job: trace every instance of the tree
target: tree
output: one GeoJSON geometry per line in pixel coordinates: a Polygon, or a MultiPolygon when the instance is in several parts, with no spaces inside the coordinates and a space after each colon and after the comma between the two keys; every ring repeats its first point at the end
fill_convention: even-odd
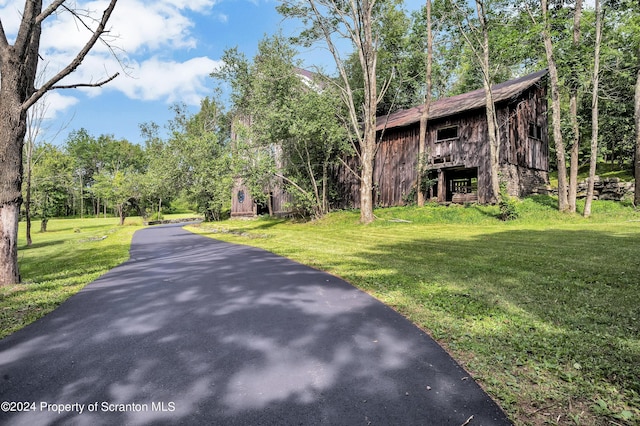
{"type": "MultiPolygon", "coordinates": [[[[580,129],[578,117],[578,108],[579,68],[577,65],[577,57],[573,62],[574,65],[571,70],[571,77],[569,85],[570,93],[570,116],[573,135],[570,153],[570,170],[568,194],[568,204],[569,212],[576,213],[577,184],[579,163],[580,139],[580,129]]],[[[573,55],[579,56],[581,34],[580,29],[582,10],[582,0],[576,0],[574,12],[573,31],[573,55]]]]}
{"type": "Polygon", "coordinates": [[[78,196],[80,217],[82,218],[85,213],[85,207],[84,203],[86,191],[85,190],[91,183],[95,174],[99,173],[98,157],[99,153],[98,147],[95,138],[88,133],[84,128],[70,133],[67,138],[66,143],[66,147],[67,151],[74,160],[74,176],[78,176],[78,196]]]}
{"type": "Polygon", "coordinates": [[[635,109],[635,137],[636,141],[635,147],[634,172],[635,180],[634,203],[636,207],[640,206],[640,67],[638,68],[635,89],[635,103],[634,101],[635,109]]]}
{"type": "MultiPolygon", "coordinates": [[[[118,0],[110,0],[96,26],[91,30],[89,39],[71,62],[59,72],[38,88],[34,87],[39,59],[40,38],[44,21],[61,10],[69,11],[77,19],[82,20],[79,14],[75,13],[65,4],[65,0],[55,0],[43,9],[43,0],[27,0],[22,11],[21,22],[14,43],[10,44],[0,19],[0,78],[2,82],[0,93],[0,285],[8,285],[20,282],[17,252],[18,223],[20,206],[22,202],[21,189],[23,169],[22,156],[24,139],[26,131],[26,112],[48,91],[59,88],[79,87],[80,85],[58,85],[62,79],[75,71],[95,44],[106,32],[106,25],[118,0]]],[[[94,84],[84,86],[97,86],[105,84],[108,80],[94,84]]],[[[83,21],[85,28],[91,28],[90,24],[83,21]]]]}
{"type": "Polygon", "coordinates": [[[552,39],[550,17],[547,0],[540,0],[543,23],[542,36],[545,49],[549,72],[551,91],[551,99],[553,134],[554,146],[556,151],[558,174],[558,207],[560,211],[565,211],[569,210],[565,149],[562,132],[560,88],[558,70],[552,39]]]}
{"type": "Polygon", "coordinates": [[[218,78],[228,81],[234,90],[232,96],[236,118],[234,125],[234,156],[236,176],[241,178],[255,200],[264,203],[271,210],[269,193],[287,189],[293,209],[303,215],[319,217],[329,211],[329,169],[344,151],[347,138],[343,124],[338,117],[344,112],[334,88],[326,78],[316,73],[308,73],[296,67],[296,52],[283,36],[276,35],[264,39],[259,43],[258,52],[251,63],[233,49],[224,53],[225,63],[221,70],[213,74],[218,78]]]}
{"type": "Polygon", "coordinates": [[[343,2],[335,2],[331,0],[285,0],[277,9],[286,17],[300,19],[307,28],[301,35],[300,40],[307,45],[322,39],[334,58],[341,81],[340,90],[349,114],[349,121],[356,143],[355,150],[359,159],[360,169],[358,177],[360,182],[360,221],[365,224],[373,221],[373,168],[376,151],[376,110],[379,102],[376,71],[377,65],[378,40],[374,24],[377,18],[376,0],[351,0],[343,2]],[[362,115],[354,101],[354,89],[351,85],[344,61],[338,47],[337,39],[349,40],[357,51],[363,78],[362,88],[364,95],[362,115]]]}
{"type": "Polygon", "coordinates": [[[34,153],[41,131],[41,127],[45,117],[47,109],[44,96],[40,101],[33,106],[27,113],[27,127],[25,141],[25,159],[24,164],[26,169],[25,173],[26,179],[24,191],[25,195],[25,206],[26,236],[27,246],[32,246],[31,227],[31,200],[32,190],[31,190],[33,167],[38,158],[34,158],[34,153]]]}
{"type": "Polygon", "coordinates": [[[476,12],[475,20],[471,18],[471,14],[467,7],[456,0],[450,0],[451,8],[456,12],[453,19],[457,28],[458,34],[464,39],[472,53],[481,73],[482,81],[485,97],[488,140],[491,183],[491,199],[495,202],[499,201],[500,188],[499,173],[500,135],[492,88],[494,78],[491,63],[491,53],[489,39],[489,9],[492,5],[482,0],[475,0],[476,12]]]}
{"type": "Polygon", "coordinates": [[[432,76],[433,50],[432,22],[431,17],[431,0],[426,0],[426,19],[427,45],[426,68],[424,105],[420,120],[420,128],[418,158],[418,168],[416,189],[417,193],[417,201],[419,206],[423,206],[425,201],[422,189],[422,181],[425,175],[424,164],[426,152],[426,136],[431,96],[432,76]]]}
{"type": "Polygon", "coordinates": [[[147,201],[141,206],[143,210],[143,216],[146,216],[146,206],[150,205],[152,211],[156,211],[157,205],[157,218],[160,219],[163,202],[169,202],[179,191],[179,185],[173,178],[172,174],[176,167],[176,159],[170,153],[168,145],[159,137],[159,126],[155,123],[145,123],[140,126],[142,136],[145,138],[145,154],[147,166],[141,181],[141,197],[147,201]]]}
{"type": "Polygon", "coordinates": [[[205,98],[201,103],[201,110],[196,114],[192,115],[187,113],[186,108],[182,105],[174,105],[175,117],[169,125],[171,133],[168,143],[167,154],[172,155],[175,166],[173,180],[179,183],[180,190],[186,195],[189,200],[196,204],[198,211],[204,214],[206,221],[221,220],[224,209],[230,204],[232,183],[230,145],[229,141],[230,133],[229,124],[226,115],[216,100],[205,98]]]}
{"type": "Polygon", "coordinates": [[[70,191],[69,185],[72,181],[73,161],[69,156],[56,146],[47,143],[43,143],[34,149],[33,156],[39,160],[34,163],[32,172],[33,188],[33,201],[34,213],[40,216],[41,223],[40,232],[46,232],[48,222],[51,217],[64,214],[66,209],[70,191]]]}
{"type": "Polygon", "coordinates": [[[119,219],[119,226],[124,225],[128,210],[133,201],[139,198],[140,194],[137,185],[140,180],[136,173],[130,170],[118,170],[111,172],[104,170],[95,177],[95,181],[91,189],[96,196],[102,198],[106,209],[107,202],[112,202],[115,212],[119,219]]]}
{"type": "MultiPolygon", "coordinates": [[[[414,21],[422,18],[418,16],[409,16],[400,6],[401,2],[397,0],[391,0],[377,3],[375,12],[377,17],[374,21],[374,31],[377,37],[378,57],[376,65],[377,83],[377,90],[380,94],[376,112],[377,116],[383,116],[400,109],[413,107],[422,101],[424,86],[423,41],[425,34],[415,35],[411,33],[414,21]]],[[[354,94],[354,103],[358,108],[358,114],[363,115],[362,108],[364,104],[364,92],[356,88],[364,87],[364,77],[358,51],[354,50],[345,61],[345,68],[350,80],[350,86],[355,89],[354,94]]]]}
{"type": "Polygon", "coordinates": [[[599,115],[598,103],[599,95],[600,59],[602,24],[602,14],[600,8],[600,0],[595,0],[596,30],[594,61],[592,84],[592,128],[591,149],[589,175],[587,194],[584,211],[583,213],[584,217],[589,217],[591,213],[591,208],[594,192],[594,187],[598,155],[598,137],[599,129],[598,125],[599,115]]]}
{"type": "Polygon", "coordinates": [[[346,130],[337,116],[343,111],[341,107],[339,98],[329,87],[320,92],[315,90],[301,90],[295,95],[294,99],[297,106],[294,110],[289,136],[283,142],[282,146],[284,157],[283,170],[286,180],[295,191],[291,191],[299,209],[306,212],[316,218],[321,217],[329,211],[329,189],[331,185],[329,178],[330,167],[337,164],[344,153],[348,151],[346,130]]]}

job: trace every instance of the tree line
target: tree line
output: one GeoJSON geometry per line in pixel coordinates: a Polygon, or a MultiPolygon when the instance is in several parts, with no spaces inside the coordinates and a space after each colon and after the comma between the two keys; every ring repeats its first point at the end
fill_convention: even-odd
{"type": "Polygon", "coordinates": [[[46,232],[47,222],[52,217],[117,216],[122,226],[127,215],[134,214],[147,218],[161,216],[163,207],[167,207],[173,199],[179,198],[210,220],[219,220],[229,198],[231,177],[228,145],[229,133],[228,119],[216,103],[207,98],[202,101],[200,112],[190,115],[184,105],[173,105],[175,116],[167,125],[169,136],[163,139],[158,124],[147,123],[140,126],[144,144],[138,144],[110,135],[93,136],[85,129],[73,130],[60,146],[45,142],[27,141],[25,145],[24,168],[29,171],[23,189],[25,202],[23,213],[27,221],[27,240],[31,244],[30,223],[32,217],[40,219],[40,232],[46,232]]]}

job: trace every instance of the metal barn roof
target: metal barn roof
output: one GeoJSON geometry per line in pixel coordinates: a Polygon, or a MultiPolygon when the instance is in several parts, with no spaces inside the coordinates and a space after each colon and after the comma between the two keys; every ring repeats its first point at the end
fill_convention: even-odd
{"type": "MultiPolygon", "coordinates": [[[[456,96],[445,98],[430,103],[429,120],[432,120],[454,115],[466,111],[477,109],[484,108],[486,104],[484,89],[477,90],[456,96]]],[[[502,102],[518,96],[521,93],[537,83],[548,73],[545,69],[528,75],[492,86],[494,101],[496,103],[502,102]]],[[[377,117],[377,126],[376,130],[380,130],[407,126],[419,122],[424,106],[420,105],[412,108],[395,112],[387,116],[381,116],[377,117]]]]}

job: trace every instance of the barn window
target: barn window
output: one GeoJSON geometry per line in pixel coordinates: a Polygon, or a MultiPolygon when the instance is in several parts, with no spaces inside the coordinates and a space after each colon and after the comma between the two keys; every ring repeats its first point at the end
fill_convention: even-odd
{"type": "Polygon", "coordinates": [[[436,142],[440,142],[444,141],[458,138],[458,126],[451,126],[453,127],[448,127],[442,128],[437,130],[437,133],[436,142]]]}
{"type": "Polygon", "coordinates": [[[534,123],[530,122],[529,125],[529,134],[528,132],[529,137],[540,140],[542,140],[542,126],[538,125],[534,123]]]}

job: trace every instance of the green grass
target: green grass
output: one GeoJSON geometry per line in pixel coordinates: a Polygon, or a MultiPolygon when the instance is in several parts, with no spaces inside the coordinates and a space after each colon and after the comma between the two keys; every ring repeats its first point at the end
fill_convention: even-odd
{"type": "Polygon", "coordinates": [[[118,226],[118,218],[106,219],[53,219],[49,221],[47,233],[39,233],[39,222],[33,222],[32,239],[33,243],[31,247],[26,246],[24,222],[20,224],[19,247],[19,264],[22,280],[21,284],[8,287],[0,287],[0,338],[5,336],[19,329],[52,311],[69,297],[110,269],[128,259],[131,239],[134,232],[142,227],[141,218],[129,218],[122,227],[118,226]]]}
{"type": "Polygon", "coordinates": [[[219,239],[261,247],[344,278],[394,308],[429,333],[451,352],[502,406],[517,424],[638,424],[640,416],[640,213],[618,202],[595,202],[591,219],[557,213],[552,197],[531,197],[518,205],[520,220],[500,223],[497,207],[456,207],[392,208],[375,211],[379,220],[367,226],[358,224],[358,212],[336,212],[317,222],[303,223],[272,219],[236,220],[190,228],[194,231],[219,239]]]}

